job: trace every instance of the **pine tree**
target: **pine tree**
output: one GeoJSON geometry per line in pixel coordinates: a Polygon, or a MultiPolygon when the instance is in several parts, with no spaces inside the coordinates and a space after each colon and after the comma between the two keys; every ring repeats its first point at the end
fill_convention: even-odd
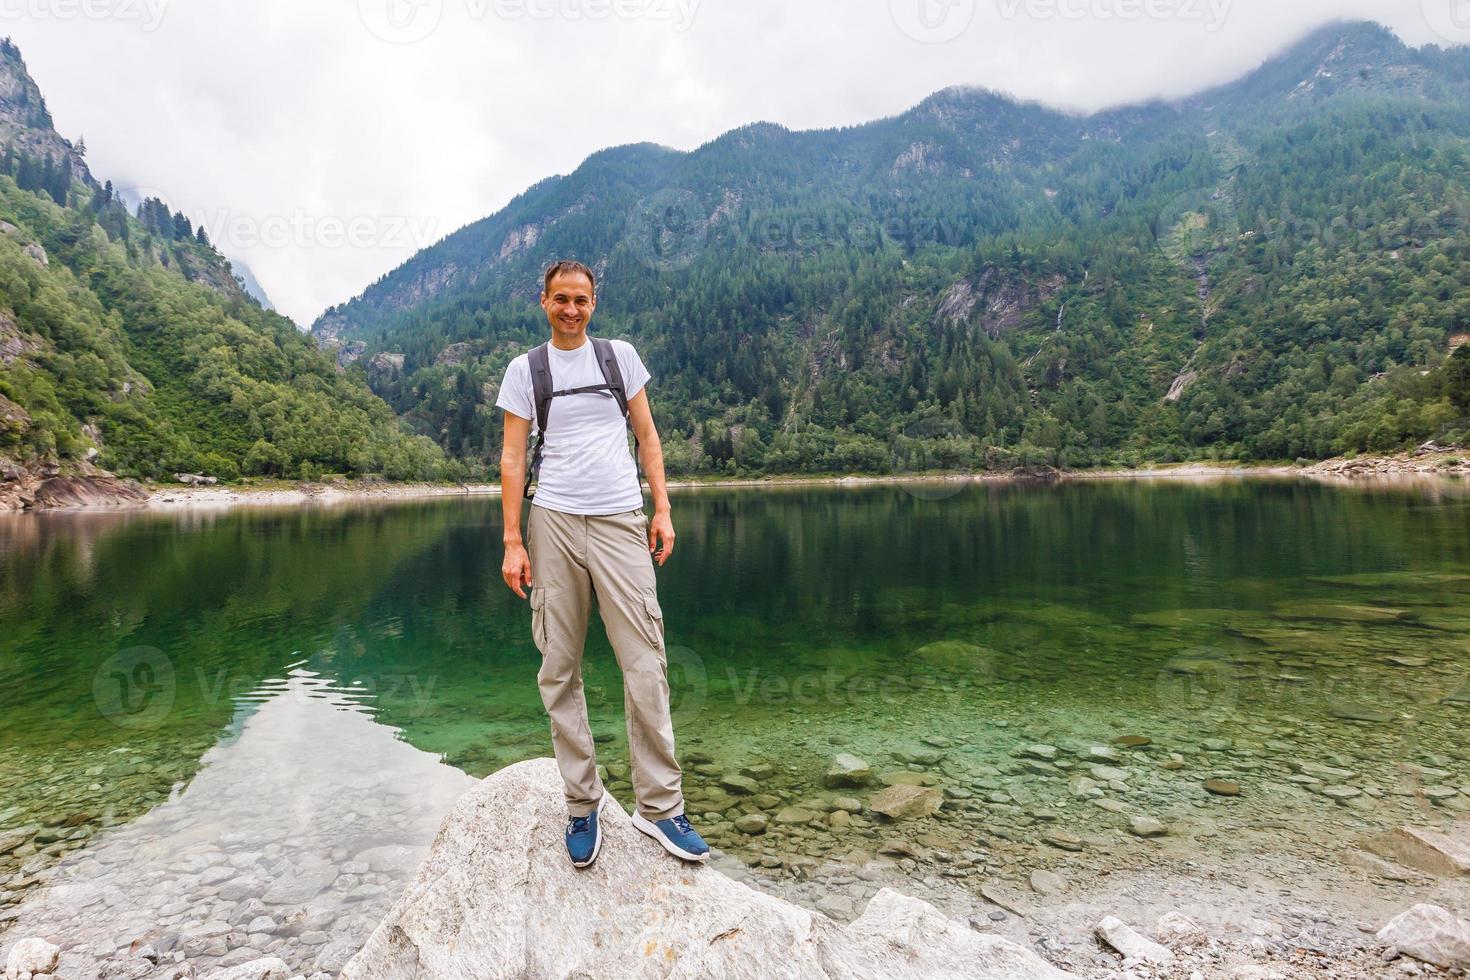
{"type": "Polygon", "coordinates": [[[64,207],[67,205],[71,186],[71,167],[69,162],[64,158],[53,164],[49,156],[47,164],[52,164],[50,176],[46,182],[44,188],[56,202],[64,207]]]}

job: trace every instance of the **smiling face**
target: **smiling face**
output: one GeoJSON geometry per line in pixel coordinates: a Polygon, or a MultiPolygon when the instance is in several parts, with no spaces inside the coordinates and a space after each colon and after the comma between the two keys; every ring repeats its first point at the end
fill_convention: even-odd
{"type": "Polygon", "coordinates": [[[547,316],[552,332],[552,343],[560,349],[571,350],[581,346],[596,303],[593,284],[585,274],[578,272],[568,272],[554,275],[541,297],[541,305],[547,316]]]}

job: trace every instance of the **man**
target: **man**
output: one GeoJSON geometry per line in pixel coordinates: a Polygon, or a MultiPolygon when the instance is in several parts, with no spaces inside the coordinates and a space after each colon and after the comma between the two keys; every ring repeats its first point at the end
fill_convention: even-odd
{"type": "Polygon", "coordinates": [[[539,419],[531,352],[515,358],[507,369],[497,403],[505,412],[501,476],[505,553],[501,575],[521,599],[530,587],[533,638],[544,659],[537,681],[546,708],[570,817],[565,839],[573,865],[585,868],[595,860],[602,841],[598,815],[607,797],[598,776],[581,675],[581,661],[593,595],[624,678],[629,751],[636,797],[634,825],[680,859],[702,861],[710,849],[686,819],[670,714],[662,615],[657,599],[653,554],[661,567],[673,553],[674,539],[661,448],[644,388],[650,376],[633,347],[625,341],[610,341],[617,368],[600,364],[587,329],[596,305],[595,274],[581,262],[561,261],[547,269],[540,301],[552,333],[539,369],[549,368],[539,470],[524,545],[520,533],[521,504],[527,477],[526,448],[533,418],[539,419]],[[636,465],[626,446],[630,420],[655,506],[652,521],[646,519],[636,465]],[[613,388],[621,380],[628,419],[613,388]]]}

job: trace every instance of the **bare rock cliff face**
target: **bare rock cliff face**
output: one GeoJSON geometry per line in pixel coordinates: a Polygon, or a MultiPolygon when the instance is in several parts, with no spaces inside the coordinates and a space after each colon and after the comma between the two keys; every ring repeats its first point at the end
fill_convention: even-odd
{"type": "Polygon", "coordinates": [[[86,462],[76,463],[76,472],[63,475],[55,463],[40,463],[20,465],[0,455],[0,512],[32,510],[123,508],[141,507],[147,504],[150,496],[147,490],[134,481],[119,478],[86,462]]]}
{"type": "Polygon", "coordinates": [[[59,135],[54,129],[52,119],[38,86],[30,76],[18,51],[7,42],[0,51],[0,145],[10,145],[39,159],[49,158],[68,164],[74,178],[92,187],[97,186],[81,155],[72,143],[59,135]]]}

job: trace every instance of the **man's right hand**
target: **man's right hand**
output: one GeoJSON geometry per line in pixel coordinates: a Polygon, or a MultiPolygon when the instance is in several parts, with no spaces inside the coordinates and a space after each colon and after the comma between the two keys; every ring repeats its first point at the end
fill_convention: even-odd
{"type": "Polygon", "coordinates": [[[506,546],[502,567],[502,577],[508,587],[523,599],[528,598],[522,587],[530,588],[533,583],[531,563],[524,545],[514,544],[506,546]]]}

